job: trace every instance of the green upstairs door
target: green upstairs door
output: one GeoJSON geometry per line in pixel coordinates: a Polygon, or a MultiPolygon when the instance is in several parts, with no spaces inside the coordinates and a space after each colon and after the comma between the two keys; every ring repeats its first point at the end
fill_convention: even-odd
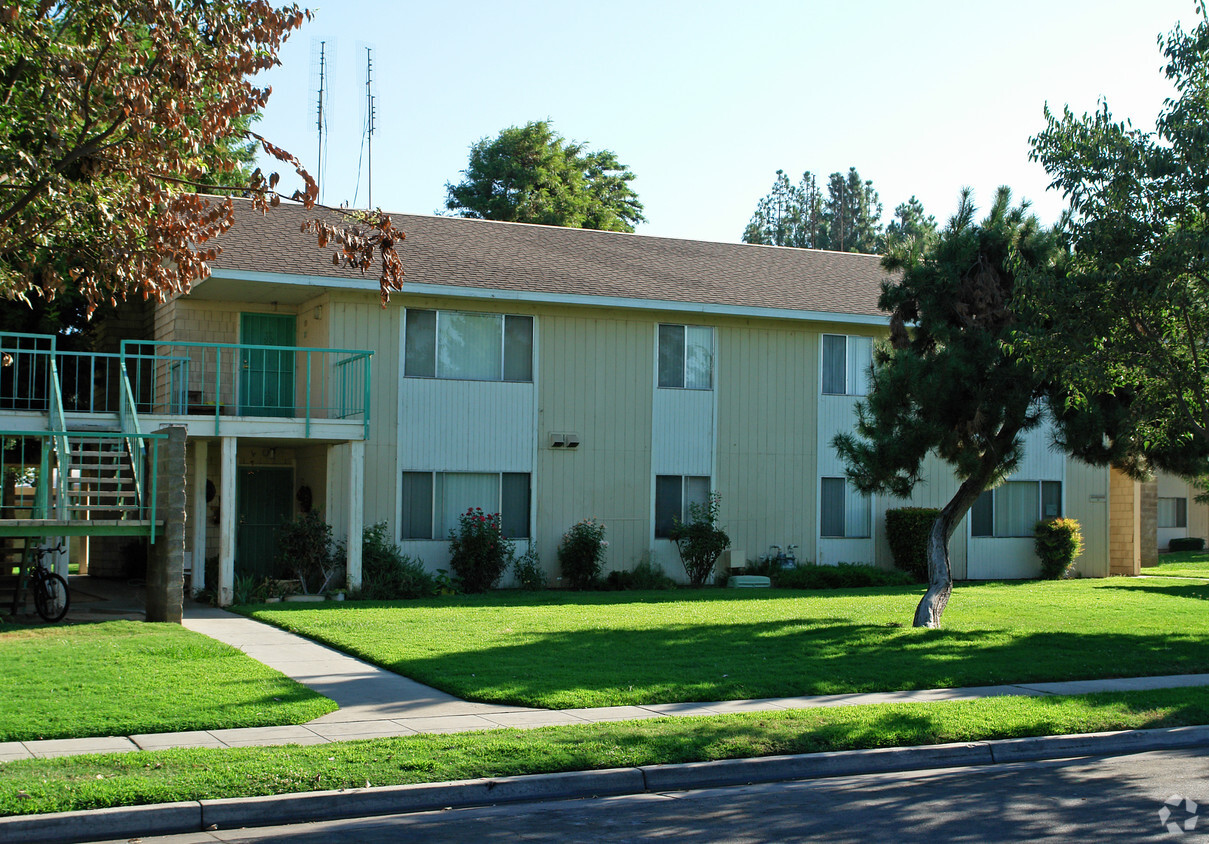
{"type": "Polygon", "coordinates": [[[293,469],[289,467],[245,467],[238,470],[237,499],[237,526],[235,571],[238,576],[250,576],[258,581],[272,574],[273,560],[277,553],[277,540],[283,521],[292,516],[293,469]]]}
{"type": "Polygon", "coordinates": [[[294,315],[243,313],[241,317],[240,341],[241,345],[257,347],[240,349],[240,415],[294,417],[295,356],[293,351],[279,350],[270,347],[295,346],[295,319],[294,315]]]}

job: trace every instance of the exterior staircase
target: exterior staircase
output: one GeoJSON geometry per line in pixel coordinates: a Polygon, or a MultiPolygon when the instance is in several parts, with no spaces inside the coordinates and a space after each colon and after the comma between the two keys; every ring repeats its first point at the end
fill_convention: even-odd
{"type": "Polygon", "coordinates": [[[141,518],[139,481],[127,441],[120,437],[92,437],[82,433],[74,433],[66,437],[68,447],[65,461],[60,457],[60,470],[63,474],[64,509],[66,517],[74,520],[103,519],[112,520],[141,518]]]}

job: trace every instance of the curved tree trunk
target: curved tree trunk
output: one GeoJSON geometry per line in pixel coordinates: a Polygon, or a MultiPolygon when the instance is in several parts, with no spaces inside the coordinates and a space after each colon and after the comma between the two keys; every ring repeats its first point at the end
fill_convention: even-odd
{"type": "Polygon", "coordinates": [[[953,586],[948,546],[951,537],[957,525],[973,505],[993,475],[996,466],[992,465],[963,482],[954,496],[939,513],[929,533],[927,549],[928,557],[928,588],[916,609],[913,626],[935,628],[940,627],[940,620],[949,600],[953,586]]]}

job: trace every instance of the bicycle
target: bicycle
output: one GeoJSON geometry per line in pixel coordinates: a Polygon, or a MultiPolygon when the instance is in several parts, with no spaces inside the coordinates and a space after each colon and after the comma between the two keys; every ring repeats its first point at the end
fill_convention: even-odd
{"type": "Polygon", "coordinates": [[[48,623],[58,622],[64,618],[70,605],[70,594],[66,580],[60,575],[52,571],[44,565],[43,558],[48,554],[56,554],[64,550],[65,545],[61,542],[53,547],[34,547],[27,552],[31,558],[27,568],[28,588],[33,592],[35,608],[39,616],[48,623]]]}

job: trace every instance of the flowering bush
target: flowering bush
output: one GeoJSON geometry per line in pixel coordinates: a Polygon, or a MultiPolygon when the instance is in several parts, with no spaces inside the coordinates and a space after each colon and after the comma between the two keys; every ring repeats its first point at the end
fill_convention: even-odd
{"type": "Polygon", "coordinates": [[[729,536],[716,524],[720,503],[720,494],[715,492],[710,494],[706,504],[688,504],[688,522],[675,520],[669,537],[675,542],[683,565],[693,587],[702,586],[710,576],[720,555],[730,546],[729,536]]]}
{"type": "Polygon", "coordinates": [[[449,531],[450,564],[462,591],[469,593],[485,592],[497,583],[512,561],[514,553],[514,544],[502,536],[500,513],[488,514],[483,512],[481,508],[471,508],[459,517],[459,529],[449,531]]]}
{"type": "Polygon", "coordinates": [[[576,523],[564,534],[557,553],[562,574],[571,588],[584,589],[593,585],[599,577],[608,543],[604,538],[606,526],[589,517],[576,523]]]}

